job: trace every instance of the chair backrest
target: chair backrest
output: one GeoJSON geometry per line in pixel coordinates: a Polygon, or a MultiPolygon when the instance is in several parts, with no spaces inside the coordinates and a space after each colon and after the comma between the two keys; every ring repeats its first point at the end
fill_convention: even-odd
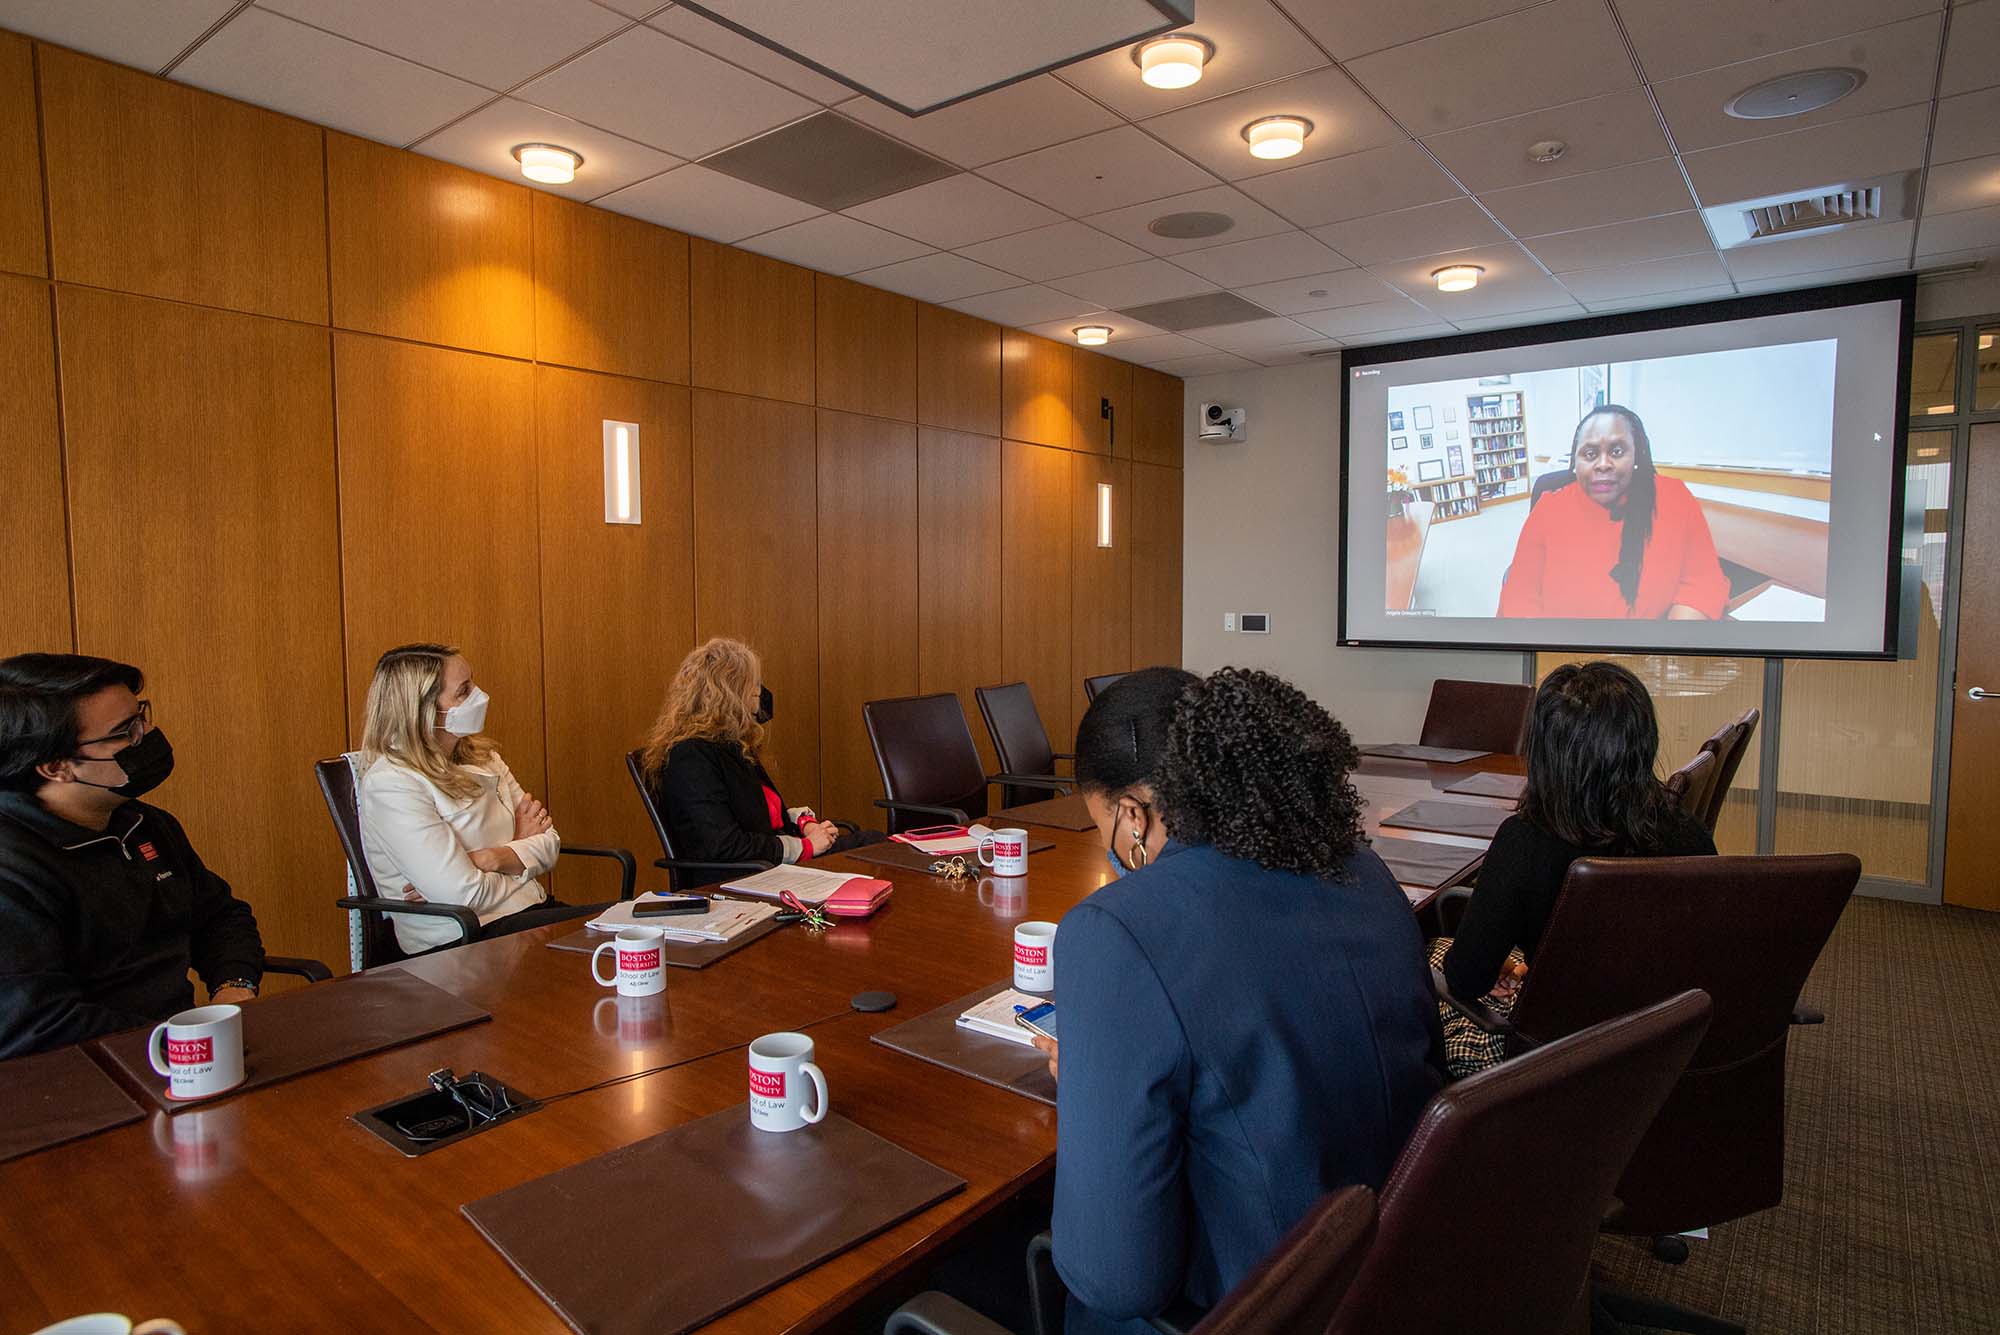
{"type": "Polygon", "coordinates": [[[1531,684],[1439,679],[1434,682],[1420,740],[1420,745],[1481,750],[1502,754],[1519,754],[1522,748],[1522,734],[1536,689],[1531,684]]]}
{"type": "Polygon", "coordinates": [[[670,859],[676,857],[670,832],[656,804],[652,790],[646,780],[643,763],[643,750],[633,749],[625,754],[626,767],[662,848],[663,855],[670,859]]]}
{"type": "Polygon", "coordinates": [[[1575,473],[1566,467],[1543,475],[1534,482],[1530,492],[1530,511],[1547,493],[1567,485],[1575,480],[1575,473]]]}
{"type": "Polygon", "coordinates": [[[1686,992],[1588,1028],[1443,1089],[1427,1104],[1379,1196],[1375,1237],[1327,1329],[1329,1335],[1448,1335],[1477,1330],[1484,1335],[1531,1335],[1583,1329],[1592,1248],[1620,1171],[1702,1038],[1712,1006],[1700,991],[1686,992]]]}
{"type": "MultiPolygon", "coordinates": [[[[888,800],[958,808],[975,819],[987,813],[986,777],[960,701],[954,692],[939,693],[864,702],[864,720],[888,800]]],[[[940,823],[941,817],[890,811],[888,829],[891,834],[940,823]]]]}
{"type": "Polygon", "coordinates": [[[1668,776],[1664,784],[1676,805],[1684,812],[1698,819],[1706,820],[1717,776],[1718,764],[1714,753],[1704,748],[1668,776]]]}
{"type": "Polygon", "coordinates": [[[1328,1193],[1292,1228],[1267,1257],[1193,1328],[1189,1335],[1321,1335],[1362,1261],[1375,1219],[1375,1195],[1368,1187],[1356,1185],[1328,1193]]]}
{"type": "Polygon", "coordinates": [[[1623,1207],[1615,1227],[1634,1232],[1667,1233],[1719,1223],[1777,1204],[1782,1196],[1785,1052],[1793,1008],[1860,875],[1860,862],[1850,855],[1582,859],[1572,865],[1512,1013],[1518,1032],[1535,1039],[1554,1039],[1692,987],[1710,995],[1715,1015],[1702,1046],[1628,1166],[1617,1193],[1623,1207]]]}
{"type": "Polygon", "coordinates": [[[1119,672],[1085,677],[1083,685],[1086,695],[1086,704],[1093,702],[1097,696],[1128,673],[1119,672]]]}
{"type": "MultiPolygon", "coordinates": [[[[988,731],[1002,772],[1030,776],[1045,776],[1054,774],[1054,752],[1026,681],[975,689],[975,698],[988,731]]],[[[1003,802],[1009,807],[1041,800],[1049,795],[1046,791],[1008,786],[1003,789],[1003,802]]]]}
{"type": "MultiPolygon", "coordinates": [[[[359,897],[381,898],[363,851],[354,768],[347,755],[315,761],[315,774],[359,897]]],[[[369,968],[406,958],[386,913],[362,911],[360,917],[360,967],[369,968]]]]}
{"type": "Polygon", "coordinates": [[[1751,706],[1736,720],[1719,731],[1703,744],[1702,750],[1713,751],[1717,756],[1717,767],[1706,822],[1711,832],[1716,828],[1726,799],[1761,718],[1761,709],[1751,706]]]}

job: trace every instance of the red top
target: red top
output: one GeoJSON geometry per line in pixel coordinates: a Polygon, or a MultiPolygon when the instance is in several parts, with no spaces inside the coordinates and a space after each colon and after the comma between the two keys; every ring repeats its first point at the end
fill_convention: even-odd
{"type": "MultiPolygon", "coordinates": [[[[786,815],[780,794],[768,783],[762,788],[773,831],[782,833],[785,827],[786,815]]],[[[812,847],[809,841],[801,839],[800,861],[809,860],[813,855],[812,847]]]]}
{"type": "Polygon", "coordinates": [[[1683,604],[1714,620],[1723,616],[1730,590],[1699,502],[1681,480],[1655,475],[1656,500],[1652,531],[1645,549],[1637,598],[1630,608],[1610,571],[1618,561],[1623,525],[1575,483],[1548,493],[1533,508],[1523,527],[1500,595],[1498,613],[1501,617],[1660,618],[1675,604],[1683,604]]]}

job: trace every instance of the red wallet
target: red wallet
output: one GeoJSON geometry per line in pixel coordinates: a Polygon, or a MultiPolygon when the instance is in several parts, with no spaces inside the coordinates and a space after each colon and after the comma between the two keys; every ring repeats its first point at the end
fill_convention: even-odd
{"type": "Polygon", "coordinates": [[[846,917],[868,917],[886,903],[893,891],[893,884],[886,880],[856,876],[844,883],[821,903],[820,907],[830,915],[846,917]]]}

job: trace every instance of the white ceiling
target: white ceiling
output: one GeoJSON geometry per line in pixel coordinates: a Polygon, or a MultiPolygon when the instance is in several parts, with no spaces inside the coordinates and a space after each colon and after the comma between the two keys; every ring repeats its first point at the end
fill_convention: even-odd
{"type": "Polygon", "coordinates": [[[510,148],[529,139],[570,144],[587,160],[567,196],[1060,338],[1089,315],[1115,329],[1108,352],[1179,374],[1294,362],[1321,349],[1759,292],[2000,258],[2000,0],[1237,0],[1199,0],[1192,31],[1216,46],[1204,79],[1185,91],[1148,89],[1121,49],[913,120],[688,10],[628,0],[0,0],[0,25],[391,144],[519,181],[510,148]],[[833,214],[701,166],[700,159],[827,108],[953,163],[960,174],[833,214]],[[1704,205],[1904,171],[1920,173],[1922,217],[1717,253],[1699,210],[1704,205]],[[1750,83],[1819,65],[1859,68],[1868,78],[1857,93],[1816,113],[1777,122],[1734,121],[1719,108],[1750,83]],[[1244,324],[1169,333],[1116,316],[1114,308],[1227,288],[1273,314],[1244,324]],[[1274,164],[1249,157],[1240,127],[1279,111],[1305,115],[1316,127],[1302,155],[1274,164]],[[1229,213],[1237,225],[1213,238],[1173,240],[1149,232],[1151,218],[1180,209],[1229,213]],[[1483,264],[1486,279],[1470,293],[1438,294],[1428,275],[1445,262],[1483,264]],[[1555,164],[1529,162],[1525,145],[1552,137],[1570,146],[1555,164]]]}

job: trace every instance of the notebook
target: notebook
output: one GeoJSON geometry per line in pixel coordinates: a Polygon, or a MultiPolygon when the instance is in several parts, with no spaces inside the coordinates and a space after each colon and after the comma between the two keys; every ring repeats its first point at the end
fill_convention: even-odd
{"type": "Polygon", "coordinates": [[[658,927],[669,941],[718,943],[730,941],[770,919],[779,911],[775,904],[759,902],[712,901],[706,913],[648,917],[637,917],[636,905],[668,897],[655,892],[647,892],[634,900],[615,903],[586,925],[597,932],[616,932],[635,925],[658,927]]]}
{"type": "Polygon", "coordinates": [[[1049,1002],[1049,997],[1032,995],[1009,988],[987,998],[961,1013],[957,1020],[958,1026],[981,1034],[1032,1047],[1034,1036],[1030,1031],[1015,1023],[1016,1007],[1031,1008],[1049,1002]]]}
{"type": "Polygon", "coordinates": [[[993,830],[985,824],[976,823],[968,827],[952,826],[929,827],[891,836],[893,841],[910,846],[927,855],[935,857],[966,856],[976,853],[981,841],[993,834],[993,830]]]}
{"type": "Polygon", "coordinates": [[[795,866],[777,866],[742,878],[726,882],[720,888],[725,892],[771,903],[778,903],[782,895],[788,892],[806,905],[819,905],[848,885],[859,882],[858,890],[870,890],[877,894],[891,886],[889,882],[850,873],[795,866]]]}

